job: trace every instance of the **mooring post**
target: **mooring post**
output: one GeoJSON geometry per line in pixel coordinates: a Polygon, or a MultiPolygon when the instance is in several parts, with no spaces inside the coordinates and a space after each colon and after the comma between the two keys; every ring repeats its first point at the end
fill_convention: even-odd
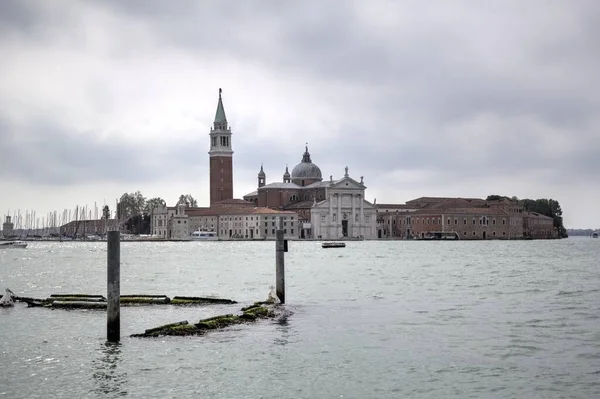
{"type": "Polygon", "coordinates": [[[284,264],[284,259],[285,245],[284,236],[283,221],[283,217],[280,217],[279,220],[278,227],[276,231],[276,293],[278,297],[282,304],[285,303],[285,287],[284,264]]]}
{"type": "Polygon", "coordinates": [[[107,231],[107,340],[110,342],[120,342],[120,231],[107,231]]]}

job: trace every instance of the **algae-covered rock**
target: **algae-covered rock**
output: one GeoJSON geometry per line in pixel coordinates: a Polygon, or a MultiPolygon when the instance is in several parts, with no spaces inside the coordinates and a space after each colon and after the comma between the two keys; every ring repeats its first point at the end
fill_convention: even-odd
{"type": "Polygon", "coordinates": [[[73,300],[65,301],[54,300],[51,306],[54,308],[65,308],[76,309],[74,308],[83,309],[107,309],[107,302],[87,301],[77,301],[73,300]]]}
{"type": "Polygon", "coordinates": [[[119,300],[121,304],[169,304],[171,301],[169,297],[163,296],[165,297],[151,296],[120,296],[119,300]]]}
{"type": "Polygon", "coordinates": [[[146,330],[143,334],[134,334],[130,337],[154,337],[168,335],[173,336],[200,335],[212,330],[222,329],[230,326],[254,321],[260,318],[264,318],[275,317],[275,313],[273,307],[269,307],[257,302],[250,306],[242,308],[242,315],[227,314],[201,319],[197,324],[188,324],[187,321],[160,326],[155,328],[146,330]]]}
{"type": "Polygon", "coordinates": [[[213,297],[201,297],[179,296],[174,296],[170,304],[179,305],[186,305],[209,304],[234,304],[238,302],[228,299],[219,298],[213,297]]]}
{"type": "Polygon", "coordinates": [[[227,314],[225,315],[217,316],[201,320],[194,325],[199,329],[212,329],[223,328],[232,325],[240,323],[244,321],[238,316],[231,314],[227,314]]]}
{"type": "Polygon", "coordinates": [[[53,298],[86,298],[95,299],[106,300],[106,298],[101,295],[80,294],[51,294],[50,297],[53,298]]]}

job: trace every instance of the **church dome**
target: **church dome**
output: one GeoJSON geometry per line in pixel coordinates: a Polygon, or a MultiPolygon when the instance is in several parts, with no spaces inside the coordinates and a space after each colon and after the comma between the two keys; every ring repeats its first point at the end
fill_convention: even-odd
{"type": "Polygon", "coordinates": [[[292,180],[313,180],[322,181],[322,174],[320,168],[316,164],[312,163],[309,152],[307,146],[301,162],[293,168],[291,176],[292,180]]]}

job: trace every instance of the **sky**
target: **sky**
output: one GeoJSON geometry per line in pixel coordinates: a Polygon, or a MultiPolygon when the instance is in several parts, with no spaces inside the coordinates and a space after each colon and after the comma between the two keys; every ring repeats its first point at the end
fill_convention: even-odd
{"type": "Polygon", "coordinates": [[[262,163],[269,183],[281,180],[287,164],[291,170],[301,160],[306,142],[325,179],[343,177],[345,166],[357,181],[364,175],[367,200],[382,203],[400,203],[423,196],[485,197],[492,194],[532,198],[553,198],[561,203],[566,228],[600,227],[600,23],[600,2],[593,0],[393,1],[301,0],[207,1],[117,0],[1,0],[0,11],[0,215],[35,210],[37,216],[78,206],[111,205],[125,192],[141,191],[146,197],[161,197],[173,206],[181,194],[192,194],[201,205],[208,205],[209,132],[216,110],[219,88],[223,89],[225,112],[233,133],[235,198],[256,190],[258,172],[262,163]]]}

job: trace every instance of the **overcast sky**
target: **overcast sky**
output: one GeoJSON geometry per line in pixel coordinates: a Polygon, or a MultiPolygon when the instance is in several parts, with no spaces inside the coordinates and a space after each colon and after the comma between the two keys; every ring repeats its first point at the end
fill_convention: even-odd
{"type": "Polygon", "coordinates": [[[489,193],[528,198],[554,198],[561,203],[567,228],[600,227],[600,2],[595,0],[397,1],[304,0],[300,1],[26,0],[1,0],[0,9],[0,215],[16,210],[36,210],[38,217],[49,211],[107,202],[114,209],[115,199],[125,192],[141,191],[146,197],[160,196],[173,206],[181,193],[190,193],[203,205],[208,205],[209,130],[215,114],[219,88],[223,89],[224,107],[233,132],[234,164],[234,195],[239,198],[256,188],[256,176],[263,162],[268,182],[281,181],[287,163],[290,169],[301,160],[306,141],[325,178],[341,178],[347,165],[352,178],[364,177],[367,199],[379,203],[401,203],[420,196],[486,197],[489,193]]]}

